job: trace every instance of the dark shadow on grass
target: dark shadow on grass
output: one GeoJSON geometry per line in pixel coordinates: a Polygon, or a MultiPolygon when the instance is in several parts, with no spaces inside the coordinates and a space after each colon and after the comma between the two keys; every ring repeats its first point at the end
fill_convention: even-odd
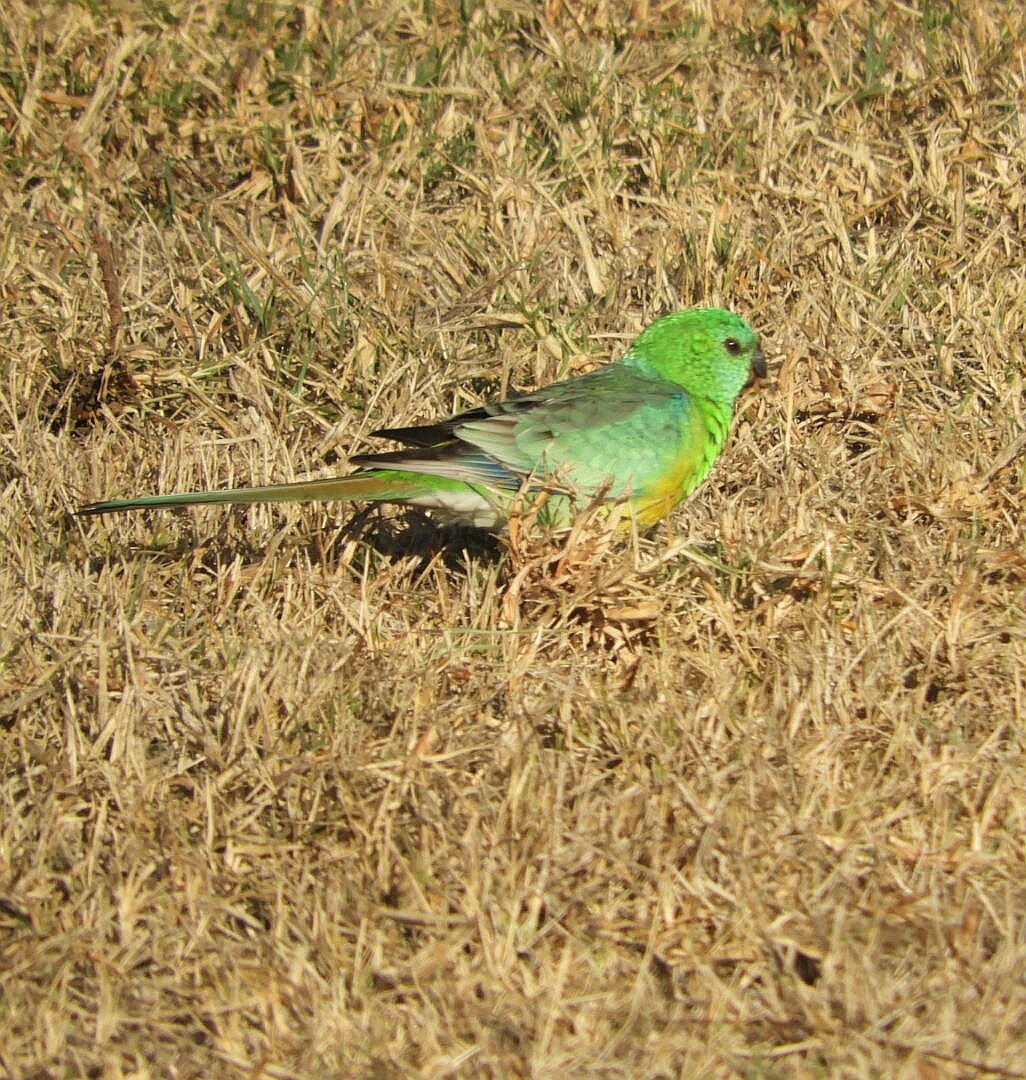
{"type": "MultiPolygon", "coordinates": [[[[306,544],[297,541],[296,550],[304,552],[313,564],[328,565],[342,561],[344,548],[355,540],[391,563],[418,558],[417,574],[421,574],[440,559],[447,570],[465,574],[472,565],[494,566],[502,561],[507,547],[500,538],[484,529],[455,525],[442,525],[417,510],[405,510],[399,518],[383,515],[378,507],[369,506],[359,510],[343,526],[327,535],[320,528],[308,536],[306,544]]],[[[239,558],[248,565],[265,557],[266,547],[251,541],[244,530],[231,541],[214,534],[201,535],[194,529],[185,531],[172,542],[156,548],[130,542],[118,547],[125,555],[159,557],[169,562],[185,560],[200,552],[199,563],[206,570],[214,572],[239,558]]],[[[89,573],[97,573],[118,556],[109,546],[103,553],[91,555],[88,559],[89,573]]],[[[77,520],[69,514],[68,523],[77,520]]]]}
{"type": "Polygon", "coordinates": [[[310,548],[311,558],[330,559],[330,551],[355,539],[362,542],[378,554],[392,562],[415,558],[420,560],[418,572],[423,572],[439,558],[448,570],[464,573],[472,564],[495,565],[502,561],[506,551],[505,543],[494,534],[484,529],[468,526],[440,524],[427,515],[409,508],[399,517],[384,517],[376,507],[370,506],[360,510],[340,532],[328,551],[319,554],[310,548]]]}

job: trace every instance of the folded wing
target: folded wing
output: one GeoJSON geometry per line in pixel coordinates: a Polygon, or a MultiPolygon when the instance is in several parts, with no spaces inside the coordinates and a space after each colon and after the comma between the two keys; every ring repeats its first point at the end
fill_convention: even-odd
{"type": "Polygon", "coordinates": [[[540,487],[588,496],[602,492],[613,496],[642,490],[675,465],[695,416],[691,401],[680,386],[618,364],[499,403],[470,410],[434,425],[382,430],[373,433],[405,443],[405,450],[353,457],[354,465],[372,468],[398,468],[462,481],[469,484],[514,491],[529,477],[540,487]]]}

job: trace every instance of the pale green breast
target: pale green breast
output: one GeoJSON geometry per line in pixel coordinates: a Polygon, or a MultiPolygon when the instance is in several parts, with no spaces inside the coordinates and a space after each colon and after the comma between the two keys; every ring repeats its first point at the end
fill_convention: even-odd
{"type": "Polygon", "coordinates": [[[708,474],[726,439],[729,417],[721,415],[722,411],[711,406],[702,409],[689,402],[688,414],[679,431],[676,454],[659,475],[652,478],[632,501],[639,521],[643,525],[651,524],[664,518],[681,502],[689,496],[708,474]]]}

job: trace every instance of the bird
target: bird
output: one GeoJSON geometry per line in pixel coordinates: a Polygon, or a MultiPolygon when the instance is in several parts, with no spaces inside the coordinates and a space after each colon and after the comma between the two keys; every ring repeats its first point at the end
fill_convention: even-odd
{"type": "Polygon", "coordinates": [[[402,504],[428,510],[441,522],[500,531],[523,505],[525,492],[544,507],[539,519],[556,528],[567,528],[581,508],[595,502],[627,504],[637,525],[645,528],[663,519],[705,479],[726,442],[736,400],[743,389],[767,373],[757,334],[743,318],[720,307],[697,307],[668,313],[647,326],[620,359],[583,374],[423,425],[380,429],[371,435],[400,442],[404,449],[352,456],[355,471],[347,475],[267,486],[154,495],[91,502],[77,509],[79,515],[97,515],[148,508],[170,508],[201,504],[242,504],[313,500],[402,504]]]}

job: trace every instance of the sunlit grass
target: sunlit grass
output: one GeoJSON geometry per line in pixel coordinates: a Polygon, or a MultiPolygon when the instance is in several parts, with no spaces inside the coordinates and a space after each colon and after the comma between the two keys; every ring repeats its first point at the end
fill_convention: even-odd
{"type": "Polygon", "coordinates": [[[4,523],[0,535],[0,945],[3,958],[3,1068],[13,1075],[536,1076],[1024,1076],[1026,638],[1023,19],[1006,4],[896,6],[666,3],[349,5],[28,5],[15,0],[0,15],[0,397],[4,523]],[[592,368],[614,356],[657,314],[698,303],[733,307],[760,331],[772,379],[744,397],[726,453],[692,501],[647,537],[588,520],[562,540],[521,532],[504,541],[433,528],[418,515],[327,506],[252,507],[76,520],[69,511],[96,497],[279,481],[340,472],[378,426],[413,423],[592,368]]]}

